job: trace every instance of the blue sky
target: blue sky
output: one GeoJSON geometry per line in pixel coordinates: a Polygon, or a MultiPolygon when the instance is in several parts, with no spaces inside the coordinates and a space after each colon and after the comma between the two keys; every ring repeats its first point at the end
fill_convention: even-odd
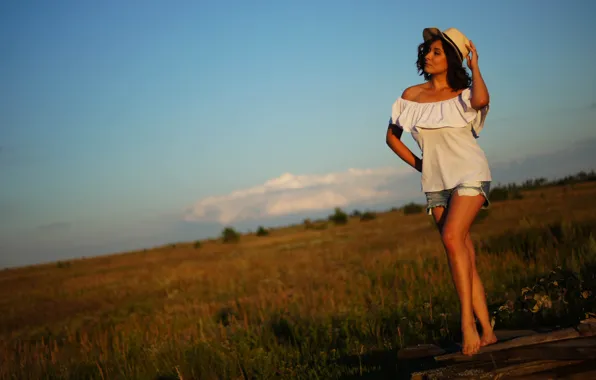
{"type": "MultiPolygon", "coordinates": [[[[385,145],[384,137],[391,106],[404,88],[421,81],[415,69],[416,50],[423,27],[458,27],[478,46],[480,68],[491,93],[491,111],[479,142],[495,166],[568,149],[578,142],[596,138],[596,74],[593,70],[596,54],[589,39],[596,3],[588,1],[562,2],[519,1],[479,2],[465,7],[442,1],[411,2],[383,1],[216,1],[210,2],[36,1],[2,2],[0,10],[0,266],[20,265],[118,251],[210,236],[221,231],[221,224],[264,223],[268,217],[281,217],[303,210],[320,211],[335,203],[347,206],[365,200],[364,190],[351,194],[318,191],[331,184],[380,183],[379,176],[413,175],[385,145]],[[294,199],[289,189],[309,188],[296,207],[287,207],[294,199]],[[215,218],[200,219],[198,206],[208,214],[215,218]],[[367,174],[348,172],[351,168],[374,171],[367,174]],[[393,175],[381,170],[388,167],[397,170],[393,175]]],[[[393,187],[395,199],[416,198],[421,194],[393,187]]],[[[418,152],[410,135],[404,139],[413,151],[418,152]]],[[[560,164],[567,170],[576,169],[569,162],[560,164]]],[[[509,172],[512,177],[527,174],[509,172]]]]}

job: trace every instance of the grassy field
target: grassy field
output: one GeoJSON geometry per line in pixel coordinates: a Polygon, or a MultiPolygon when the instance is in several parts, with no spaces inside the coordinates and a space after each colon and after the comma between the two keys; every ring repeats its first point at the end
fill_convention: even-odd
{"type": "MultiPolygon", "coordinates": [[[[241,235],[239,242],[225,243],[220,239],[169,245],[148,250],[0,271],[0,379],[319,379],[382,378],[387,375],[399,375],[400,365],[395,356],[399,347],[422,342],[445,344],[459,341],[459,306],[440,239],[430,217],[422,213],[406,214],[402,209],[365,217],[352,216],[345,225],[317,222],[271,230],[267,236],[241,235]]],[[[596,311],[596,181],[578,181],[551,186],[537,185],[494,192],[499,199],[473,225],[473,239],[478,248],[478,268],[485,286],[496,329],[535,326],[567,326],[596,311]]]]}

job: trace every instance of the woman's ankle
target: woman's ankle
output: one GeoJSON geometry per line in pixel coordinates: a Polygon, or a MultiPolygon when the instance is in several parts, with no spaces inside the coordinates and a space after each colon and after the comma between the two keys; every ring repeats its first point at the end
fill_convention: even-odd
{"type": "Polygon", "coordinates": [[[468,331],[472,329],[477,330],[476,323],[473,321],[462,321],[461,326],[461,330],[464,331],[468,331]]]}

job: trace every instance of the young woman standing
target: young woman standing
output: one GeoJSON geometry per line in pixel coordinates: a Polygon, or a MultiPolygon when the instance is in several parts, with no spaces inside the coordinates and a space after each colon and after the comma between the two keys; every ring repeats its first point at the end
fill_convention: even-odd
{"type": "Polygon", "coordinates": [[[386,137],[387,144],[400,158],[422,174],[421,182],[427,201],[427,213],[433,216],[442,238],[461,308],[461,326],[463,337],[463,354],[470,355],[476,353],[482,346],[497,342],[491,325],[483,285],[476,269],[474,248],[469,231],[472,223],[480,209],[489,206],[488,196],[491,180],[491,173],[485,154],[476,141],[489,109],[489,94],[478,65],[478,55],[474,45],[465,35],[455,28],[449,28],[442,32],[436,28],[425,28],[423,32],[423,41],[418,48],[417,68],[426,81],[408,88],[403,93],[393,104],[391,117],[386,137]],[[403,131],[411,133],[421,150],[422,158],[417,157],[400,141],[403,131]],[[482,336],[478,335],[473,314],[477,316],[482,328],[482,336]],[[471,72],[471,77],[463,66],[464,57],[471,72]]]}

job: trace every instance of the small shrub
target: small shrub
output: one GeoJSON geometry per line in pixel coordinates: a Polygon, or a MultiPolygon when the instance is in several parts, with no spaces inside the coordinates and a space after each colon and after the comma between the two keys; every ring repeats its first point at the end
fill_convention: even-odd
{"type": "Polygon", "coordinates": [[[201,247],[201,242],[197,240],[196,242],[195,240],[194,247],[196,249],[197,249],[201,247]]]}
{"type": "Polygon", "coordinates": [[[499,187],[491,190],[489,194],[489,198],[491,202],[493,202],[504,201],[508,199],[508,192],[506,188],[499,187]]]}
{"type": "Polygon", "coordinates": [[[307,218],[305,219],[304,219],[303,223],[305,227],[305,229],[312,229],[314,226],[311,220],[312,219],[307,218]]]}
{"type": "Polygon", "coordinates": [[[362,213],[358,210],[353,210],[353,211],[351,215],[353,217],[361,217],[362,215],[362,213]]]}
{"type": "Polygon", "coordinates": [[[516,200],[523,199],[523,196],[519,187],[513,184],[505,187],[496,187],[490,191],[489,196],[490,202],[496,202],[508,200],[516,200]]]}
{"type": "Polygon", "coordinates": [[[593,316],[596,309],[596,298],[593,291],[594,285],[592,273],[596,267],[592,265],[588,265],[577,272],[558,266],[549,273],[539,277],[531,284],[522,288],[516,297],[508,300],[496,308],[492,312],[494,322],[501,327],[510,328],[529,328],[538,326],[575,325],[581,320],[593,316]]]}
{"type": "Polygon", "coordinates": [[[227,227],[223,230],[222,235],[222,239],[224,243],[231,243],[238,242],[240,238],[240,234],[232,228],[231,227],[227,227]]]}
{"type": "Polygon", "coordinates": [[[57,268],[67,268],[71,267],[71,263],[68,261],[58,261],[56,264],[57,268]]]}
{"type": "Polygon", "coordinates": [[[262,226],[259,226],[256,233],[257,236],[265,236],[269,235],[269,231],[262,226]]]}
{"type": "Polygon", "coordinates": [[[423,212],[425,208],[425,206],[412,202],[403,206],[403,211],[405,215],[417,214],[423,212]]]}
{"type": "Polygon", "coordinates": [[[337,225],[343,225],[347,223],[348,221],[348,215],[344,212],[338,207],[336,208],[335,209],[335,213],[329,216],[328,219],[337,225]]]}
{"type": "Polygon", "coordinates": [[[360,216],[360,220],[363,221],[368,221],[373,220],[376,218],[376,214],[375,213],[370,211],[366,211],[360,216]]]}

